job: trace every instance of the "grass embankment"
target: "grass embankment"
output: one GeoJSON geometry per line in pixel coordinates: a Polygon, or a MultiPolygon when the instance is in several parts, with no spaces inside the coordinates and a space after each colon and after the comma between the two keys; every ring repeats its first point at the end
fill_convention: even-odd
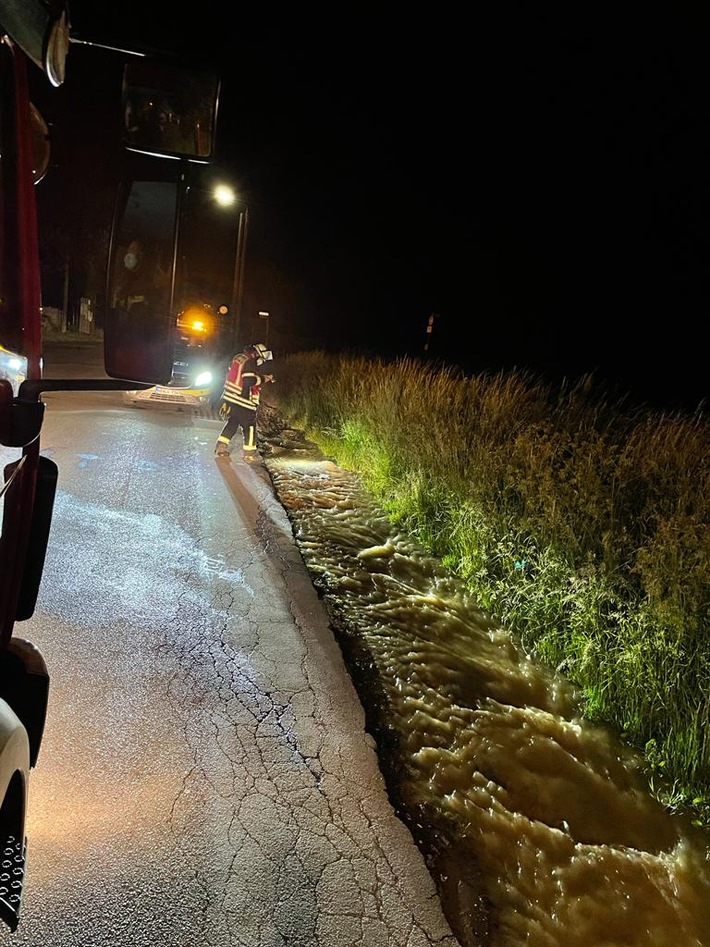
{"type": "Polygon", "coordinates": [[[390,518],[462,579],[484,608],[519,638],[526,651],[576,683],[584,693],[587,718],[612,725],[624,739],[644,752],[651,788],[669,808],[690,806],[699,822],[710,825],[710,422],[702,415],[668,414],[613,401],[588,377],[555,389],[524,373],[466,377],[457,371],[409,359],[390,362],[313,352],[284,358],[274,392],[283,416],[302,429],[343,467],[355,470],[390,518]]]}

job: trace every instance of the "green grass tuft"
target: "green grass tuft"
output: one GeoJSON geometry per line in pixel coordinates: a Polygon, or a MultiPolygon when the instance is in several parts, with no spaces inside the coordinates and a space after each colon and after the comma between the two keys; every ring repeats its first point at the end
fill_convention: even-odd
{"type": "Polygon", "coordinates": [[[645,754],[651,788],[668,807],[689,806],[700,823],[710,825],[710,531],[710,426],[700,411],[692,415],[656,412],[610,400],[590,375],[557,390],[524,373],[473,376],[409,358],[391,362],[310,352],[284,358],[276,394],[282,413],[343,466],[354,470],[391,519],[458,575],[482,606],[519,637],[525,649],[579,686],[588,718],[610,725],[645,754]]]}

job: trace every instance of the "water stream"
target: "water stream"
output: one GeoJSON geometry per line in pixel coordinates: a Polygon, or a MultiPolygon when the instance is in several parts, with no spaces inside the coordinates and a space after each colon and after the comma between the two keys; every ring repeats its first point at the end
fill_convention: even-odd
{"type": "Polygon", "coordinates": [[[319,589],[366,713],[393,804],[412,832],[436,881],[447,919],[464,947],[710,947],[710,838],[679,815],[669,813],[650,795],[637,756],[610,731],[582,720],[579,696],[570,682],[531,661],[508,632],[488,617],[445,570],[404,535],[398,535],[363,491],[355,475],[305,449],[297,432],[270,433],[265,444],[268,470],[315,586],[319,589]]]}

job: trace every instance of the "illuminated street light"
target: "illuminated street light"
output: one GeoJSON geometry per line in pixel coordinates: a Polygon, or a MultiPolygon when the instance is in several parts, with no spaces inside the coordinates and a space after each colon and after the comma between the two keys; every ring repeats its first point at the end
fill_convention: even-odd
{"type": "MultiPolygon", "coordinates": [[[[241,325],[241,309],[244,285],[244,278],[246,245],[248,226],[248,207],[245,203],[239,215],[237,242],[234,265],[230,306],[230,310],[233,314],[232,335],[232,342],[236,345],[241,325]]],[[[213,191],[214,199],[220,207],[231,207],[238,202],[237,194],[229,184],[218,184],[213,191]]]]}
{"type": "Polygon", "coordinates": [[[213,193],[216,201],[220,206],[227,207],[231,206],[236,202],[237,198],[236,194],[231,186],[224,184],[220,184],[215,186],[213,193]]]}

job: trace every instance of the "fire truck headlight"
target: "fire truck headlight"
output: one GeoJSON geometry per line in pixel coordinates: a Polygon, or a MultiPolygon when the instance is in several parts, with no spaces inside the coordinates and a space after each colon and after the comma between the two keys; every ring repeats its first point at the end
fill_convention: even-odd
{"type": "Polygon", "coordinates": [[[213,375],[211,371],[207,370],[199,373],[196,377],[194,382],[194,386],[198,388],[203,388],[208,386],[212,383],[213,375]]]}
{"type": "Polygon", "coordinates": [[[0,378],[6,379],[12,385],[14,397],[18,396],[20,384],[26,379],[28,371],[28,362],[27,358],[18,354],[14,353],[0,345],[0,378]]]}

